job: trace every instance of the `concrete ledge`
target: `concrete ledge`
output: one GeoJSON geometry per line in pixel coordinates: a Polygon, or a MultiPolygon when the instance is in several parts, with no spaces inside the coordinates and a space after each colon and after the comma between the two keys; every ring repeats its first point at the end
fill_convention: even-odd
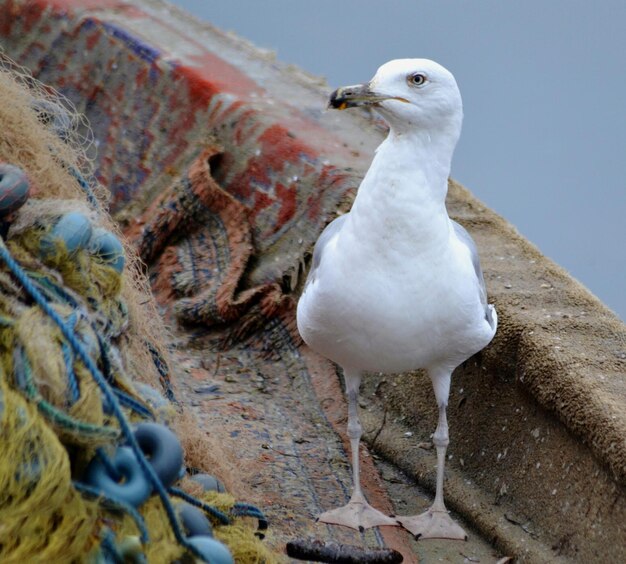
{"type": "MultiPolygon", "coordinates": [[[[368,114],[324,112],[327,90],[318,80],[278,63],[245,42],[200,23],[160,1],[3,0],[0,33],[7,54],[68,96],[89,117],[99,144],[98,178],[113,191],[113,210],[123,224],[131,225],[134,215],[188,166],[210,135],[216,137],[226,153],[216,172],[219,183],[251,208],[254,217],[284,214],[284,232],[254,232],[259,251],[276,259],[249,271],[248,282],[282,281],[286,272],[295,287],[300,266],[314,241],[311,225],[319,232],[341,207],[345,207],[384,132],[368,114]],[[311,185],[318,188],[315,202],[299,197],[311,185]],[[300,253],[291,252],[294,237],[302,239],[300,253]]],[[[533,540],[568,558],[583,561],[626,559],[624,542],[626,515],[626,328],[604,305],[462,187],[452,181],[448,203],[451,214],[469,229],[479,246],[490,295],[499,310],[500,328],[492,345],[455,374],[451,414],[451,469],[480,489],[485,499],[492,499],[500,520],[507,511],[524,523],[532,522],[533,540]]],[[[434,404],[428,383],[420,375],[387,377],[386,404],[401,424],[425,440],[434,428],[434,404]]],[[[418,449],[407,449],[381,434],[373,446],[426,484],[428,463],[418,449]]],[[[452,487],[454,504],[478,523],[480,511],[464,501],[461,487],[452,487]]],[[[482,527],[505,547],[516,547],[496,520],[482,527]]],[[[371,412],[376,422],[382,406],[372,400],[371,412]]],[[[538,551],[528,560],[541,561],[538,551]]]]}

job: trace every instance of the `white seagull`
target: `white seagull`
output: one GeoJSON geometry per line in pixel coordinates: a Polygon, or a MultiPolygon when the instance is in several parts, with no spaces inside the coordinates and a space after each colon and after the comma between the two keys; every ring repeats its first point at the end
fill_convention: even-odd
{"type": "Polygon", "coordinates": [[[491,342],[497,327],[496,310],[487,303],[486,289],[475,244],[465,229],[449,218],[445,203],[452,156],[460,135],[463,115],[461,97],[454,76],[439,64],[425,59],[400,59],[383,64],[368,84],[340,88],[331,95],[330,106],[339,109],[371,105],[386,121],[390,128],[359,188],[351,210],[328,225],[315,245],[311,270],[297,308],[298,329],[305,342],[317,352],[343,367],[348,405],[348,433],[351,443],[354,485],[351,500],[346,506],[323,513],[318,520],[359,529],[400,523],[417,537],[465,539],[467,534],[449,516],[442,499],[445,455],[449,440],[446,412],[453,369],[491,342]],[[432,382],[440,416],[432,439],[437,451],[436,497],[432,506],[420,516],[390,518],[367,504],[359,483],[359,443],[362,432],[356,401],[363,372],[396,373],[426,368],[432,382]]]}

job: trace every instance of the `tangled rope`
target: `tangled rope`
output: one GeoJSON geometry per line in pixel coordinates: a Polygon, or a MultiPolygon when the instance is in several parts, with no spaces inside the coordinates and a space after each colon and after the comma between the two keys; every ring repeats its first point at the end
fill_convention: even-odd
{"type": "MultiPolygon", "coordinates": [[[[112,388],[108,380],[95,363],[75,332],[76,323],[81,314],[80,309],[75,309],[65,319],[52,307],[47,298],[38,288],[37,282],[33,281],[12,256],[4,242],[0,239],[0,258],[39,308],[50,318],[59,329],[69,347],[64,344],[63,351],[68,380],[68,393],[71,405],[80,398],[79,385],[73,370],[73,356],[77,357],[84,365],[102,393],[107,407],[119,425],[121,433],[109,426],[93,425],[75,420],[41,397],[33,381],[31,367],[22,347],[15,347],[14,362],[17,384],[37,406],[44,417],[71,431],[111,440],[116,439],[120,434],[132,450],[147,480],[160,499],[177,542],[197,557],[204,560],[208,557],[187,539],[183,531],[166,488],[145,455],[136,438],[132,428],[122,409],[125,405],[143,418],[154,418],[150,410],[124,391],[112,388]]],[[[199,508],[223,525],[231,525],[231,519],[222,512],[177,488],[169,487],[169,493],[199,508]]],[[[133,507],[121,500],[109,496],[104,499],[109,507],[120,508],[131,516],[139,529],[142,543],[148,542],[149,534],[141,516],[133,507]]],[[[267,528],[267,519],[257,507],[246,504],[235,503],[231,512],[233,516],[250,516],[259,519],[259,530],[267,528]]],[[[92,497],[101,497],[103,493],[75,480],[74,485],[80,491],[92,497]]],[[[67,302],[72,302],[68,295],[55,289],[53,294],[67,302]]],[[[112,551],[110,535],[102,539],[105,550],[112,551]]],[[[98,452],[106,461],[106,456],[99,448],[98,452]]],[[[111,475],[115,475],[115,469],[110,468],[111,475]]],[[[104,354],[107,348],[101,345],[101,349],[104,354]]]]}
{"type": "MultiPolygon", "coordinates": [[[[160,420],[186,426],[184,407],[177,404],[171,385],[160,324],[154,322],[156,310],[132,249],[123,246],[105,209],[108,191],[94,180],[91,150],[93,136],[84,118],[69,104],[0,55],[0,248],[0,524],[0,561],[75,561],[87,559],[111,561],[176,560],[186,552],[205,561],[232,562],[232,555],[211,535],[213,522],[217,539],[236,540],[230,545],[238,562],[273,562],[273,556],[257,540],[247,526],[244,539],[239,516],[257,517],[261,531],[266,518],[258,509],[239,507],[231,496],[204,491],[198,499],[173,484],[184,475],[183,450],[177,438],[160,420]],[[165,478],[140,432],[151,425],[168,431],[180,452],[178,466],[165,478]],[[126,472],[129,460],[146,496],[134,505],[121,493],[130,480],[126,472]],[[184,519],[182,506],[192,507],[207,523],[203,533],[193,533],[184,519]],[[129,379],[129,374],[161,386],[163,395],[149,384],[129,379]],[[94,481],[93,475],[105,476],[109,483],[94,481]]],[[[205,441],[192,433],[182,435],[193,462],[194,450],[205,441]]]]}

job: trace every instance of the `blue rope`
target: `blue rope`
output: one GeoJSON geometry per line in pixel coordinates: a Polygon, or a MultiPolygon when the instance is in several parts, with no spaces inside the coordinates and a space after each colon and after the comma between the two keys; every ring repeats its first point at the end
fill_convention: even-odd
{"type": "Polygon", "coordinates": [[[258,512],[262,514],[262,512],[258,507],[254,505],[241,502],[236,502],[233,507],[235,509],[247,510],[254,511],[258,512]]]}
{"type": "Polygon", "coordinates": [[[219,510],[201,501],[180,489],[175,487],[171,487],[167,490],[172,496],[178,497],[191,504],[201,509],[224,525],[228,525],[232,523],[228,516],[219,510]]]}
{"type": "Polygon", "coordinates": [[[94,209],[99,210],[100,206],[98,201],[92,189],[92,188],[77,169],[70,165],[66,165],[70,173],[77,181],[80,186],[86,194],[88,200],[90,204],[94,209]]]}
{"type": "Polygon", "coordinates": [[[88,369],[110,406],[129,445],[132,449],[143,472],[160,498],[169,520],[172,530],[178,543],[201,560],[205,559],[201,552],[188,542],[181,529],[174,509],[168,497],[167,491],[163,484],[143,453],[137,441],[116,397],[100,371],[83,346],[69,329],[61,317],[50,305],[11,255],[3,241],[0,241],[0,257],[6,264],[13,274],[37,304],[55,323],[70,344],[75,353],[88,369]]]}
{"type": "Polygon", "coordinates": [[[84,422],[71,417],[64,411],[57,408],[42,397],[35,385],[33,381],[30,363],[24,349],[21,345],[17,345],[14,349],[13,357],[15,380],[16,385],[26,393],[29,399],[35,402],[41,414],[55,425],[58,425],[71,433],[77,433],[81,435],[93,436],[97,436],[101,439],[114,440],[118,438],[119,433],[115,428],[84,422]]]}
{"type": "Polygon", "coordinates": [[[168,400],[173,403],[178,404],[178,401],[175,396],[171,386],[170,379],[169,368],[159,352],[151,342],[145,342],[151,355],[156,368],[160,375],[160,382],[168,400]]]}
{"type": "Polygon", "coordinates": [[[116,467],[113,464],[103,448],[100,447],[96,449],[96,454],[102,463],[106,470],[108,474],[113,480],[118,482],[122,480],[123,476],[118,472],[116,467]]]}
{"type": "MultiPolygon", "coordinates": [[[[150,409],[138,401],[134,398],[118,388],[113,388],[113,393],[115,393],[121,405],[129,408],[148,419],[154,420],[154,415],[150,409]]],[[[109,357],[110,351],[110,347],[107,341],[97,332],[96,333],[100,350],[100,355],[102,363],[102,370],[108,382],[113,382],[114,378],[109,357]]],[[[105,399],[103,408],[106,414],[112,414],[112,409],[105,399]]]]}
{"type": "Polygon", "coordinates": [[[154,420],[155,417],[151,410],[137,400],[131,396],[127,394],[122,390],[118,388],[114,388],[113,390],[117,397],[120,404],[127,408],[131,409],[146,419],[154,420]]]}
{"type": "MultiPolygon", "coordinates": [[[[80,397],[79,384],[73,367],[74,361],[74,356],[71,349],[65,341],[62,345],[62,349],[68,380],[68,385],[70,396],[70,405],[74,405],[80,397]]],[[[73,331],[75,330],[78,317],[74,311],[69,317],[67,321],[68,327],[73,331]]]]}
{"type": "Polygon", "coordinates": [[[100,550],[106,561],[111,561],[115,564],[124,564],[124,558],[117,548],[114,535],[110,528],[106,527],[101,539],[100,550]]]}
{"type": "Polygon", "coordinates": [[[100,351],[100,356],[102,363],[102,371],[105,377],[107,382],[113,382],[114,378],[111,369],[111,365],[109,355],[110,348],[108,344],[104,338],[96,330],[96,334],[100,351]]]}
{"type": "Polygon", "coordinates": [[[52,281],[49,277],[40,273],[27,270],[25,272],[32,282],[34,282],[40,290],[50,298],[67,304],[77,309],[80,309],[80,305],[74,297],[61,286],[52,281]]]}
{"type": "MultiPolygon", "coordinates": [[[[79,309],[78,302],[60,286],[56,284],[46,277],[26,271],[31,280],[34,274],[38,277],[33,281],[51,299],[79,309]]],[[[63,354],[69,381],[70,396],[71,406],[79,399],[80,395],[76,378],[73,368],[74,357],[71,348],[64,342],[62,346],[63,354]]],[[[114,388],[114,392],[123,406],[131,409],[143,417],[154,421],[154,415],[151,410],[121,390],[114,388]]],[[[93,330],[97,337],[100,350],[103,372],[110,383],[114,380],[111,370],[111,364],[109,358],[110,345],[100,334],[96,327],[91,324],[93,330]]],[[[74,331],[78,318],[76,312],[73,312],[68,320],[74,331]]],[[[105,404],[104,409],[106,413],[110,414],[109,407],[105,404]]]]}
{"type": "Polygon", "coordinates": [[[269,525],[268,521],[264,513],[257,507],[253,505],[237,502],[239,503],[235,503],[231,510],[231,514],[237,516],[247,516],[256,518],[259,521],[258,526],[259,530],[266,530],[269,525]]]}
{"type": "Polygon", "coordinates": [[[144,520],[140,513],[131,505],[121,500],[106,496],[103,495],[102,492],[90,486],[76,481],[72,482],[76,490],[94,499],[103,499],[107,505],[116,510],[120,510],[128,514],[134,521],[140,534],[140,540],[143,545],[150,542],[149,533],[144,520]]]}
{"type": "MultiPolygon", "coordinates": [[[[61,287],[44,276],[38,275],[34,281],[41,290],[45,291],[48,297],[74,307],[78,309],[79,303],[61,287]]],[[[70,347],[64,341],[62,348],[64,359],[69,381],[70,399],[70,405],[74,404],[80,397],[77,380],[73,368],[74,356],[70,347]]],[[[114,392],[123,406],[131,409],[143,417],[154,421],[154,415],[151,410],[121,390],[114,388],[114,392]]],[[[96,328],[92,327],[97,337],[100,349],[103,371],[109,382],[113,381],[110,362],[108,357],[109,353],[109,345],[100,335],[96,328]]],[[[74,331],[78,320],[77,312],[73,312],[67,320],[74,331]]],[[[104,406],[105,412],[110,413],[108,406],[104,406]]],[[[27,275],[32,278],[33,273],[26,271],[27,275]]]]}

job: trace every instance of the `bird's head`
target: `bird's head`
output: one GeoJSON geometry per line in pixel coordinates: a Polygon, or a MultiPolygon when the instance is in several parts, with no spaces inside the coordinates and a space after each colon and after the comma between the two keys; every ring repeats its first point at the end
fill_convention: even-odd
{"type": "Polygon", "coordinates": [[[382,65],[371,80],[365,84],[343,87],[338,89],[331,94],[329,106],[336,109],[343,109],[362,106],[372,106],[387,121],[391,128],[399,133],[418,129],[435,130],[447,130],[458,138],[460,131],[463,113],[460,93],[454,77],[448,70],[433,61],[426,59],[397,59],[382,65]]]}

